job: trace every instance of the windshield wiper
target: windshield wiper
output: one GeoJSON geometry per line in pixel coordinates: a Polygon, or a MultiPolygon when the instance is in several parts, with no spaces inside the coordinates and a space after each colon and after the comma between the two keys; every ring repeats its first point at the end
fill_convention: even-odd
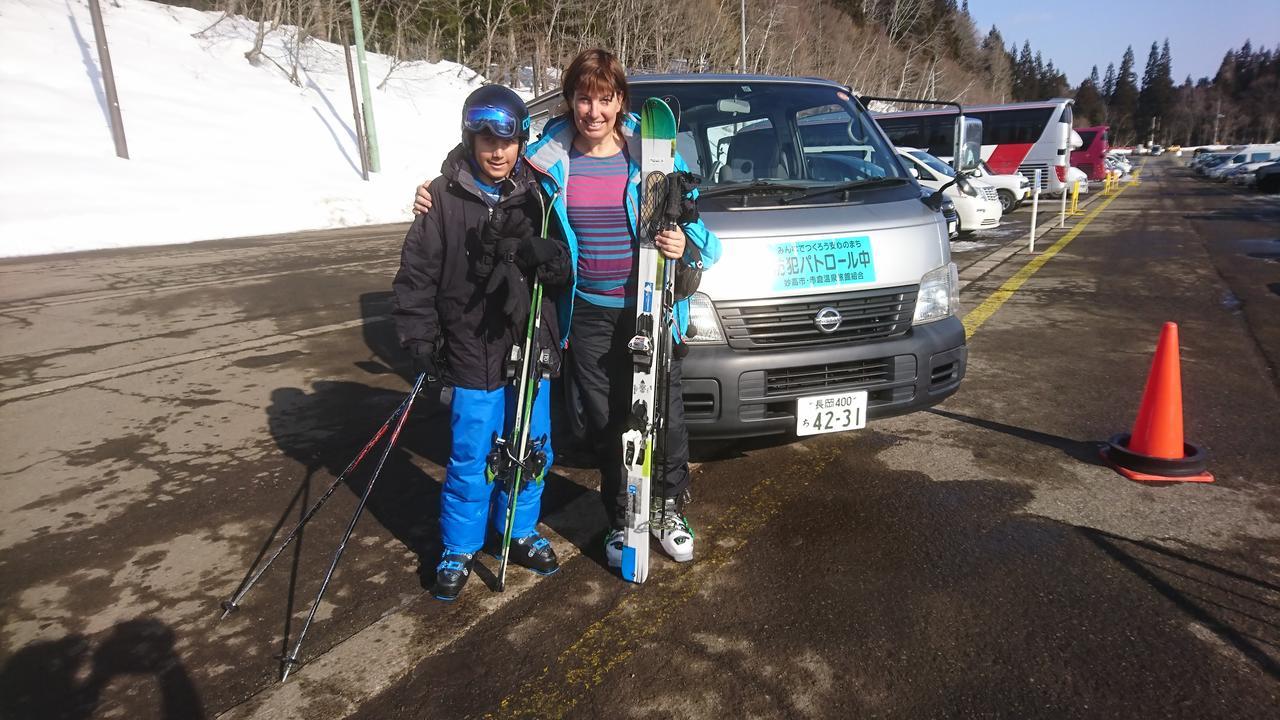
{"type": "Polygon", "coordinates": [[[905,184],[909,182],[906,178],[898,177],[884,177],[880,178],[863,179],[814,189],[779,199],[781,204],[790,204],[798,201],[833,193],[846,192],[858,189],[867,189],[905,184]]]}
{"type": "Polygon", "coordinates": [[[719,184],[713,187],[699,190],[699,197],[703,198],[742,193],[747,193],[758,190],[789,190],[800,189],[803,185],[767,180],[754,180],[749,182],[740,182],[724,184],[719,184]]]}

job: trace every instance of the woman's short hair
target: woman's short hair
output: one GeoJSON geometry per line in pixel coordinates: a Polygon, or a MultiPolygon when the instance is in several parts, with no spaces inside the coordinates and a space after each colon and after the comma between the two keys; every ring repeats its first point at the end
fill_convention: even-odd
{"type": "Polygon", "coordinates": [[[625,71],[616,56],[606,50],[597,48],[583,51],[572,61],[562,77],[562,94],[569,108],[573,107],[575,93],[581,90],[591,93],[617,93],[621,102],[621,111],[618,115],[617,121],[620,127],[624,116],[629,110],[629,93],[625,71]]]}

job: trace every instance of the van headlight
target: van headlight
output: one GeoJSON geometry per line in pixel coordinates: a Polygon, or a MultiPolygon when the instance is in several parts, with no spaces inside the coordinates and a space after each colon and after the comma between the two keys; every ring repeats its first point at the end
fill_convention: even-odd
{"type": "Polygon", "coordinates": [[[685,339],[690,345],[707,344],[726,344],[726,338],[720,323],[712,300],[706,294],[698,292],[689,298],[690,324],[689,331],[697,333],[685,339]]]}
{"type": "Polygon", "coordinates": [[[976,198],[979,196],[978,189],[965,179],[962,179],[957,182],[957,185],[963,194],[976,198]]]}
{"type": "Polygon", "coordinates": [[[958,272],[955,263],[948,264],[926,273],[921,280],[912,324],[918,325],[944,319],[955,314],[958,308],[958,272]]]}

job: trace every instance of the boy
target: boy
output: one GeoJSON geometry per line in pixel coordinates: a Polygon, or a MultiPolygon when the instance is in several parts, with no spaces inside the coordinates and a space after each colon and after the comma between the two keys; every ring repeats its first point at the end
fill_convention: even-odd
{"type": "MultiPolygon", "coordinates": [[[[521,159],[529,131],[529,114],[523,101],[509,88],[490,84],[473,92],[463,105],[462,141],[449,155],[431,189],[438,211],[418,216],[406,237],[399,270],[394,281],[394,316],[400,341],[413,357],[415,370],[454,386],[451,403],[452,448],[442,492],[440,523],[444,553],[437,568],[433,593],[439,600],[455,600],[471,574],[474,554],[485,544],[486,519],[501,534],[507,501],[506,490],[486,479],[486,463],[495,433],[502,437],[514,420],[515,389],[507,382],[507,362],[513,343],[523,341],[530,304],[530,285],[534,272],[544,285],[544,297],[554,298],[571,277],[568,247],[561,241],[542,237],[546,203],[531,170],[521,159]]],[[[536,532],[543,477],[530,478],[520,487],[509,560],[544,575],[560,569],[553,547],[536,532]]],[[[541,381],[533,408],[530,442],[546,437],[546,468],[554,458],[549,443],[549,382],[541,381]]],[[[552,354],[548,374],[559,369],[559,349],[556,313],[549,300],[544,302],[541,332],[534,358],[545,348],[552,354]]]]}

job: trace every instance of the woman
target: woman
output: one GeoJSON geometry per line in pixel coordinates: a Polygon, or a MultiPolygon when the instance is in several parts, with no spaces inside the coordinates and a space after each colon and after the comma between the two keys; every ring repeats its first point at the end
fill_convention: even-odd
{"type": "MultiPolygon", "coordinates": [[[[604,541],[609,567],[621,567],[626,500],[620,443],[631,399],[632,356],[626,345],[635,333],[634,314],[637,210],[640,205],[640,146],[638,117],[627,111],[629,99],[625,73],[615,55],[597,48],[578,55],[563,74],[562,94],[570,111],[547,122],[541,137],[527,148],[526,159],[539,174],[576,268],[573,290],[559,307],[561,331],[571,353],[565,381],[571,407],[583,409],[587,446],[600,449],[601,496],[611,525],[604,541]]],[[[688,441],[681,391],[680,350],[672,358],[665,448],[667,476],[655,479],[650,531],[672,558],[683,563],[693,559],[694,536],[683,511],[689,495],[688,441]]],[[[693,267],[707,268],[720,257],[720,240],[698,220],[658,233],[654,243],[665,257],[693,267]]],[[[676,302],[676,342],[681,343],[688,326],[688,301],[676,302]]],[[[423,185],[415,209],[425,211],[431,203],[423,185]]],[[[676,170],[688,170],[684,160],[676,155],[676,170]]]]}

